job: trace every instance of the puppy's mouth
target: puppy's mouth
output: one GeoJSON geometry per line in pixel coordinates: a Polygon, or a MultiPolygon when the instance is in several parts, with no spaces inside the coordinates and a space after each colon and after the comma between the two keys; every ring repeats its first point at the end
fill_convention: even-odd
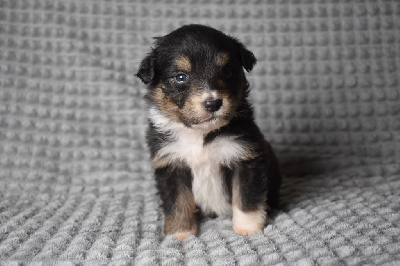
{"type": "Polygon", "coordinates": [[[194,124],[199,124],[216,122],[218,120],[222,118],[214,114],[211,114],[210,116],[201,120],[194,124]]]}
{"type": "Polygon", "coordinates": [[[228,124],[229,120],[223,116],[214,114],[211,114],[205,118],[195,121],[191,124],[191,128],[207,132],[217,129],[224,126],[228,124]]]}
{"type": "Polygon", "coordinates": [[[206,116],[201,118],[199,118],[192,124],[201,124],[214,123],[222,120],[226,120],[226,117],[222,114],[215,113],[211,113],[206,116]]]}

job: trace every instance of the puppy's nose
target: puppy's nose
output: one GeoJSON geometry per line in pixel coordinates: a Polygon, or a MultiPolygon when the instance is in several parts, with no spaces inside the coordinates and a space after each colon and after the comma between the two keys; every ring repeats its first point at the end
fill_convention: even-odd
{"type": "Polygon", "coordinates": [[[218,99],[214,100],[208,100],[204,101],[204,106],[207,111],[211,112],[215,112],[219,110],[222,105],[222,99],[218,99]]]}

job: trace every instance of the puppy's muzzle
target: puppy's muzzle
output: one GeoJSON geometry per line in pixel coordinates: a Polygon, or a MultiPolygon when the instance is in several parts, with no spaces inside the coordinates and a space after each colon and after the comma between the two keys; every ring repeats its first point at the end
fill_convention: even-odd
{"type": "Polygon", "coordinates": [[[205,100],[203,104],[205,109],[210,112],[214,112],[218,111],[221,107],[223,103],[222,99],[218,99],[214,100],[205,100]]]}

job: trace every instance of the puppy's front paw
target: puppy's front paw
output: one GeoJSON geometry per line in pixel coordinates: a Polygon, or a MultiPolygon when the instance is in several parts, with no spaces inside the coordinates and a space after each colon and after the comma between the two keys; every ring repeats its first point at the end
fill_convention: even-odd
{"type": "Polygon", "coordinates": [[[195,235],[197,233],[194,231],[187,231],[183,232],[177,232],[171,235],[177,238],[181,241],[182,241],[191,236],[191,235],[195,235]]]}
{"type": "Polygon", "coordinates": [[[245,236],[257,234],[261,234],[265,225],[266,221],[266,212],[262,209],[255,211],[249,212],[245,212],[241,211],[238,207],[234,206],[233,209],[233,229],[235,233],[245,236]]]}
{"type": "Polygon", "coordinates": [[[245,236],[257,234],[261,234],[263,228],[244,228],[238,227],[234,225],[233,229],[235,233],[240,234],[240,235],[245,236]]]}

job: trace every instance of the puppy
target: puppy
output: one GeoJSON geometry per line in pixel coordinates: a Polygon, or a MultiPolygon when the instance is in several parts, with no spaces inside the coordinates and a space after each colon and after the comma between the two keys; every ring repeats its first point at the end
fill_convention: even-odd
{"type": "Polygon", "coordinates": [[[233,215],[233,231],[244,236],[261,233],[266,223],[268,209],[277,206],[281,179],[276,158],[270,146],[264,139],[262,134],[254,121],[252,108],[247,99],[249,87],[244,71],[251,71],[256,62],[256,57],[237,40],[215,29],[200,25],[186,25],[164,36],[156,39],[154,48],[141,63],[137,75],[147,86],[147,99],[149,107],[149,120],[147,139],[157,186],[165,215],[164,224],[164,234],[176,236],[181,241],[197,232],[197,212],[207,215],[233,215]]]}

